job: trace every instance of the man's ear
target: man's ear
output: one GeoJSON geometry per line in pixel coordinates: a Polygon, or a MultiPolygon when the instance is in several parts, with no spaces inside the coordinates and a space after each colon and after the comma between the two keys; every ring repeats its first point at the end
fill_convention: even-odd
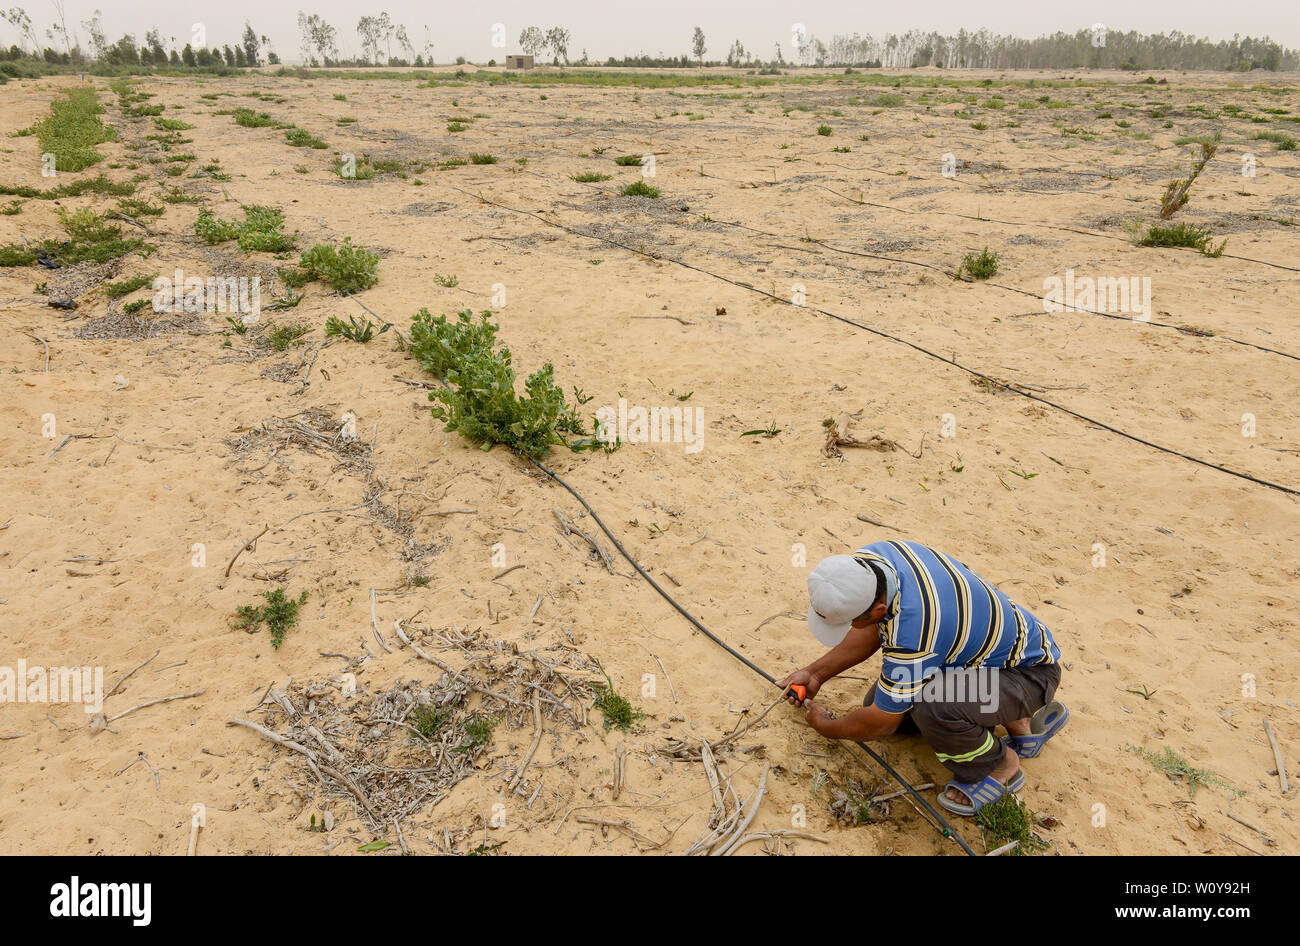
{"type": "Polygon", "coordinates": [[[878,623],[884,619],[887,615],[887,605],[883,597],[869,610],[870,620],[874,623],[878,623]]]}

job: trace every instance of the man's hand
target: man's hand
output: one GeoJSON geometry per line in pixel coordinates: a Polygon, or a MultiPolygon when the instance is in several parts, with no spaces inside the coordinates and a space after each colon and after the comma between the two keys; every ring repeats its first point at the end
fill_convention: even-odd
{"type": "Polygon", "coordinates": [[[806,721],[820,734],[827,735],[823,729],[837,718],[828,710],[816,704],[809,697],[804,704],[806,721]]]}
{"type": "MultiPolygon", "coordinates": [[[[809,669],[805,668],[793,673],[776,684],[780,687],[785,688],[796,685],[806,687],[806,699],[809,700],[816,695],[822,683],[809,669]]],[[[799,699],[792,693],[788,693],[786,697],[788,704],[796,706],[800,705],[799,699]]]]}

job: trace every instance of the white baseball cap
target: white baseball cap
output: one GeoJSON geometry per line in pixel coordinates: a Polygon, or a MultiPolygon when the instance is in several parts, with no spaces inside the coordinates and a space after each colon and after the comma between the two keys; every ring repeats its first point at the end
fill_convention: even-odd
{"type": "Polygon", "coordinates": [[[878,596],[877,582],[873,571],[851,555],[835,555],[822,560],[812,571],[807,580],[811,604],[808,614],[809,627],[814,637],[828,647],[835,647],[844,640],[850,629],[853,620],[869,610],[878,596]]]}

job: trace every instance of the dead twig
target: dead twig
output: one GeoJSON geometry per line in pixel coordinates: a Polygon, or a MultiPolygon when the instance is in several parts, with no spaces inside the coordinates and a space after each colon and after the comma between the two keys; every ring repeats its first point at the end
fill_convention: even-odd
{"type": "Polygon", "coordinates": [[[245,542],[235,554],[230,561],[225,571],[225,577],[228,578],[235,562],[244,551],[250,551],[253,547],[258,539],[268,531],[270,527],[266,526],[258,535],[245,542]]]}
{"type": "Polygon", "coordinates": [[[142,662],[120,679],[104,697],[105,700],[113,695],[131,676],[158,656],[160,649],[158,649],[148,658],[142,662]]]}

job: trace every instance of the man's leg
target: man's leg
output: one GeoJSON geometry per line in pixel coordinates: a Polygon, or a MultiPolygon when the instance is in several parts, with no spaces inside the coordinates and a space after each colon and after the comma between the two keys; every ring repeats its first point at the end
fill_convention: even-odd
{"type": "MultiPolygon", "coordinates": [[[[1019,769],[1019,756],[1002,744],[993,731],[995,725],[1014,725],[1027,720],[1049,699],[1046,680],[1016,671],[996,668],[971,668],[946,670],[927,684],[910,714],[939,759],[954,775],[957,781],[975,783],[990,775],[1005,785],[1019,769]]],[[[967,801],[962,793],[950,788],[947,795],[955,801],[967,801]]]]}

